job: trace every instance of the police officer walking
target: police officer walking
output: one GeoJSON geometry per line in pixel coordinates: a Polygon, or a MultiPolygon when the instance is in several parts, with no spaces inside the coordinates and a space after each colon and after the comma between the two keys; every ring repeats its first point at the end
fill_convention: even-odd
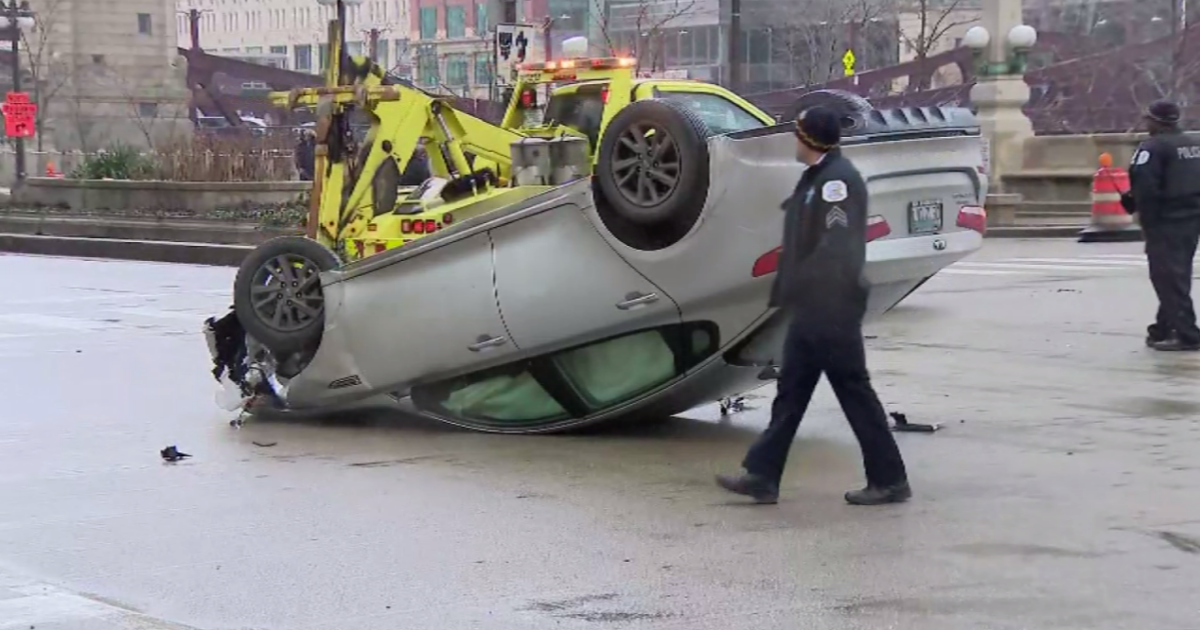
{"type": "Polygon", "coordinates": [[[717,476],[717,483],[724,489],[753,498],[758,503],[776,504],[788,453],[821,375],[825,374],[861,447],[868,486],[844,495],[850,504],[871,505],[906,501],[911,495],[904,463],[870,379],[866,364],[862,324],[869,294],[863,276],[866,256],[867,188],[856,167],[840,152],[840,120],[832,110],[816,106],[801,113],[797,121],[798,159],[808,165],[791,197],[782,204],[785,211],[783,245],[769,305],[782,309],[790,318],[770,424],[749,450],[743,462],[744,476],[717,476]]]}
{"type": "Polygon", "coordinates": [[[1130,169],[1131,190],[1122,195],[1122,203],[1129,212],[1138,214],[1143,231],[1150,278],[1159,301],[1156,323],[1148,327],[1146,343],[1151,348],[1164,351],[1200,351],[1200,333],[1191,296],[1193,263],[1200,237],[1200,142],[1184,134],[1180,127],[1181,110],[1177,104],[1165,100],[1152,103],[1145,114],[1151,137],[1140,145],[1134,155],[1130,169]]]}

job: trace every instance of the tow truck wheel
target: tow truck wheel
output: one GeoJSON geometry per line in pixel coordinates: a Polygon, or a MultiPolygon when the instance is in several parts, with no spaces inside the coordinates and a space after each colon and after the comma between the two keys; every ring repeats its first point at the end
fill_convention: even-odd
{"type": "Polygon", "coordinates": [[[650,99],[633,103],[621,110],[608,125],[600,142],[596,176],[601,196],[601,215],[609,229],[624,242],[640,249],[658,249],[676,243],[696,224],[705,203],[709,185],[708,127],[697,115],[680,104],[668,100],[650,99]]]}
{"type": "Polygon", "coordinates": [[[324,302],[319,273],[339,267],[340,262],[335,253],[314,240],[297,236],[285,236],[271,239],[261,244],[246,257],[239,268],[234,287],[234,308],[245,332],[267,348],[281,361],[293,353],[312,348],[320,339],[324,323],[324,302]]]}

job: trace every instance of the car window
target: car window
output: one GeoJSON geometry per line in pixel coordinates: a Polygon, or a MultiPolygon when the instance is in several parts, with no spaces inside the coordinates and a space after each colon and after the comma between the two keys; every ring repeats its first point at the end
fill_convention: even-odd
{"type": "Polygon", "coordinates": [[[572,128],[586,135],[594,147],[597,142],[604,108],[603,93],[604,86],[598,84],[580,85],[574,91],[555,93],[546,106],[546,119],[572,128]]]}
{"type": "Polygon", "coordinates": [[[565,352],[553,357],[553,361],[591,409],[598,409],[632,398],[677,376],[675,355],[660,331],[652,330],[591,345],[565,352]]]}
{"type": "Polygon", "coordinates": [[[629,333],[534,359],[482,371],[473,375],[413,388],[413,399],[418,407],[483,427],[494,428],[553,424],[597,412],[630,401],[675,379],[718,350],[716,327],[708,323],[688,323],[629,333]]]}
{"type": "Polygon", "coordinates": [[[698,115],[715,134],[724,134],[765,127],[766,124],[733,102],[718,94],[695,92],[660,90],[655,96],[680,103],[698,115]]]}
{"type": "Polygon", "coordinates": [[[534,377],[527,362],[503,366],[449,381],[414,389],[413,396],[419,406],[461,419],[492,427],[517,426],[550,422],[570,418],[568,412],[534,377]]]}

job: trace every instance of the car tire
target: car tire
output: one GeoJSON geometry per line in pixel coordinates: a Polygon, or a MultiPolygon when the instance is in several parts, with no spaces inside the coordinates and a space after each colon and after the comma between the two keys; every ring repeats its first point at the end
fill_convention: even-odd
{"type": "Polygon", "coordinates": [[[681,104],[666,99],[649,99],[633,103],[621,110],[607,126],[600,141],[595,180],[599,194],[597,201],[602,220],[613,234],[623,242],[638,249],[660,249],[675,243],[689,232],[699,219],[706,201],[709,187],[709,157],[707,139],[713,134],[701,118],[681,104]],[[645,139],[650,131],[654,132],[649,141],[645,139]]]}
{"type": "Polygon", "coordinates": [[[319,344],[324,325],[324,299],[318,273],[338,268],[341,262],[335,253],[315,240],[298,236],[283,236],[264,241],[241,262],[234,284],[234,309],[246,333],[267,348],[280,362],[298,352],[313,349],[319,344]]]}
{"type": "Polygon", "coordinates": [[[868,100],[861,96],[848,91],[833,89],[821,89],[806,93],[799,97],[786,112],[785,122],[795,121],[801,112],[811,107],[820,106],[833,110],[841,120],[843,132],[855,130],[865,125],[867,115],[874,109],[868,100]]]}

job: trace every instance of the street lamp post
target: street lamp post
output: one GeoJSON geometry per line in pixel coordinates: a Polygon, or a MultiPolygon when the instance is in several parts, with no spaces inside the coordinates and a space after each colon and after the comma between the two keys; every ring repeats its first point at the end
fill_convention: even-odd
{"type": "Polygon", "coordinates": [[[1029,51],[1037,42],[1037,32],[1033,27],[1021,23],[1021,3],[1016,0],[985,0],[983,25],[973,27],[964,34],[963,45],[972,50],[976,74],[976,81],[969,96],[977,110],[984,139],[990,193],[1004,193],[1004,175],[1021,170],[1024,142],[1033,135],[1032,123],[1022,110],[1030,95],[1029,88],[1024,79],[1029,51]]]}
{"type": "MultiPolygon", "coordinates": [[[[30,8],[27,0],[23,1],[18,4],[17,0],[0,0],[0,29],[7,31],[9,40],[12,44],[11,53],[12,92],[21,92],[20,44],[21,32],[30,29],[34,26],[34,14],[30,8]]],[[[17,181],[23,181],[26,177],[26,159],[24,138],[15,137],[17,181]]]]}

